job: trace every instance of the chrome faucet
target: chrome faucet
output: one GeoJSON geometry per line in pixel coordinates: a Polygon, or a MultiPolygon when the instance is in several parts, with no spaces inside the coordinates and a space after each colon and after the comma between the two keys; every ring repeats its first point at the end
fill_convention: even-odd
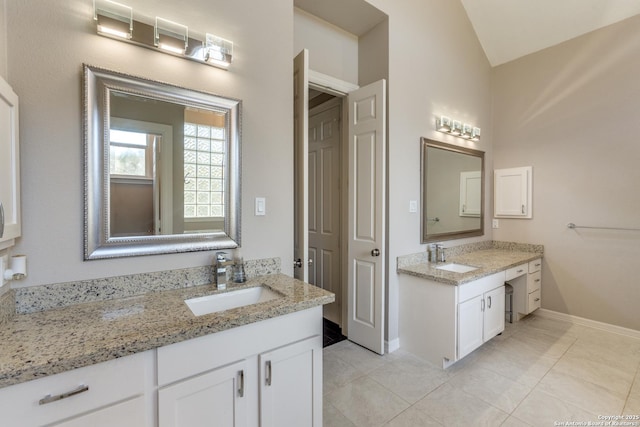
{"type": "Polygon", "coordinates": [[[213,275],[214,277],[214,282],[218,290],[222,290],[226,289],[227,285],[227,267],[234,265],[234,261],[226,258],[226,252],[217,252],[215,256],[213,265],[214,269],[213,275]]]}

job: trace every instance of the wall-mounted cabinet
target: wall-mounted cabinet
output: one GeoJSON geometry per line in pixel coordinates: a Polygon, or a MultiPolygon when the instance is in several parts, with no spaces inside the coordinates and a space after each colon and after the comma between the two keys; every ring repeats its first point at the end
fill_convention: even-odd
{"type": "Polygon", "coordinates": [[[0,250],[13,246],[15,239],[21,235],[20,212],[20,175],[19,170],[20,160],[19,156],[18,105],[18,97],[6,81],[0,78],[0,250]]]}
{"type": "Polygon", "coordinates": [[[494,172],[494,217],[499,218],[521,218],[528,219],[532,218],[532,167],[521,167],[505,169],[496,169],[494,172]]]}

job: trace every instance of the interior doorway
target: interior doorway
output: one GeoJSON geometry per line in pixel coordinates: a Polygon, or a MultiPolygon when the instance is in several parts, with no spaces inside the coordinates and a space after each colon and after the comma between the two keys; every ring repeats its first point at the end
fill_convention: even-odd
{"type": "Polygon", "coordinates": [[[341,194],[342,154],[343,148],[342,139],[342,100],[335,96],[309,88],[309,129],[308,172],[309,210],[308,239],[309,261],[309,283],[330,291],[336,295],[334,302],[323,307],[324,317],[341,329],[342,285],[341,263],[342,257],[342,235],[341,194]]]}

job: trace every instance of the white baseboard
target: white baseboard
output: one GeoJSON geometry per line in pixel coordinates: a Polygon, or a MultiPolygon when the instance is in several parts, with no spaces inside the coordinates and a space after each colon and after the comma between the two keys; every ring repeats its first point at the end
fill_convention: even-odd
{"type": "Polygon", "coordinates": [[[397,338],[390,341],[385,340],[385,353],[390,353],[395,351],[399,349],[400,348],[399,339],[400,338],[397,338]]]}
{"type": "Polygon", "coordinates": [[[575,324],[589,327],[600,330],[634,338],[640,339],[640,331],[632,329],[597,321],[584,318],[559,312],[541,308],[536,311],[535,315],[545,318],[566,321],[575,324]]]}

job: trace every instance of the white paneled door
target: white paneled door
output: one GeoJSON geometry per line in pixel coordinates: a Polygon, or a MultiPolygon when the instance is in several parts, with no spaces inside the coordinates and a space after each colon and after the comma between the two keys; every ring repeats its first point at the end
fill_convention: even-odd
{"type": "Polygon", "coordinates": [[[384,354],[385,260],[385,230],[386,196],[385,192],[386,170],[386,80],[381,80],[350,93],[348,97],[349,113],[348,219],[348,338],[352,341],[380,354],[384,354]]]}
{"type": "Polygon", "coordinates": [[[314,111],[309,118],[309,155],[308,159],[309,175],[309,257],[312,262],[309,266],[309,282],[335,294],[335,302],[323,307],[324,317],[340,326],[341,297],[340,274],[341,257],[340,244],[340,174],[341,170],[340,153],[340,119],[341,111],[339,102],[333,102],[318,111],[314,111]]]}

